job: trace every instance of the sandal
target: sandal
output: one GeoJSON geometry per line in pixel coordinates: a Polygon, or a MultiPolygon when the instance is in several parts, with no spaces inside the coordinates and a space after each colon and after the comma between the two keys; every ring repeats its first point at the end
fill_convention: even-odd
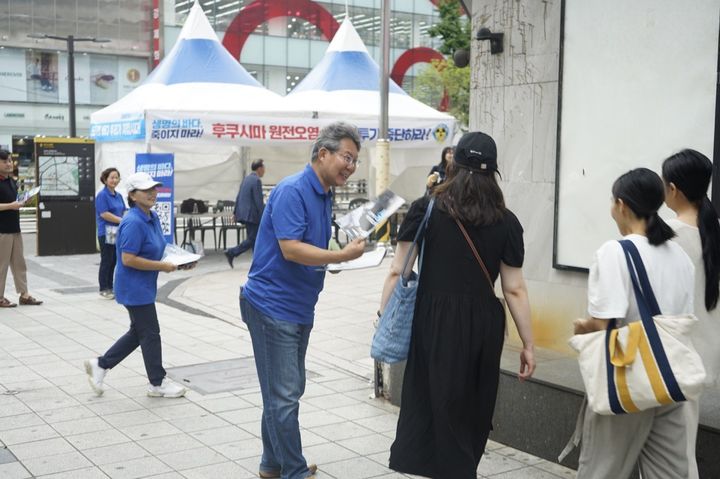
{"type": "Polygon", "coordinates": [[[16,305],[18,304],[14,303],[11,302],[7,299],[3,297],[1,298],[0,299],[0,308],[10,308],[18,306],[16,305]]]}
{"type": "Polygon", "coordinates": [[[19,304],[22,305],[39,305],[43,303],[43,301],[40,301],[29,295],[25,297],[21,296],[20,295],[19,304]]]}

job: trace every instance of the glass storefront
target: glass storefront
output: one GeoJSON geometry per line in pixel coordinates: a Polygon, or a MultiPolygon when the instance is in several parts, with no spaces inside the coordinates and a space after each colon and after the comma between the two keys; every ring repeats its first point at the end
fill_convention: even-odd
{"type": "MultiPolygon", "coordinates": [[[[0,101],[40,103],[68,103],[68,64],[67,53],[63,51],[13,48],[1,47],[0,52],[0,101]]],[[[148,74],[148,59],[142,58],[85,53],[76,53],[74,60],[76,105],[108,105],[116,101],[141,84],[148,74]]]]}

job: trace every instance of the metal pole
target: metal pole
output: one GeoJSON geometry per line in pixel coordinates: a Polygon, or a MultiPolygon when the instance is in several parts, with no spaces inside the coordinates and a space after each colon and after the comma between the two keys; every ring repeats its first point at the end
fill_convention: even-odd
{"type": "Polygon", "coordinates": [[[390,37],[389,27],[390,11],[390,0],[383,0],[381,19],[381,29],[382,33],[381,46],[382,53],[381,56],[380,82],[380,125],[379,138],[387,141],[388,127],[388,103],[389,81],[390,37]]]}
{"type": "Polygon", "coordinates": [[[390,0],[383,0],[381,18],[381,30],[382,34],[381,45],[380,88],[380,107],[379,130],[377,146],[378,152],[378,158],[376,176],[376,195],[387,189],[389,185],[389,164],[390,160],[389,155],[388,126],[388,104],[389,82],[390,37],[389,27],[390,15],[390,0]]]}
{"type": "MultiPolygon", "coordinates": [[[[389,78],[390,40],[389,30],[390,8],[390,0],[382,0],[381,29],[382,34],[381,43],[380,88],[380,111],[378,141],[377,142],[378,158],[376,174],[376,184],[375,195],[381,193],[389,187],[389,165],[390,159],[389,154],[390,146],[388,138],[388,112],[389,78]]],[[[375,360],[374,367],[374,389],[375,397],[383,397],[386,391],[383,376],[383,364],[375,360]]]]}
{"type": "Polygon", "coordinates": [[[74,55],[74,36],[70,34],[67,38],[68,66],[68,90],[69,112],[69,123],[70,137],[72,138],[76,137],[76,123],[75,112],[76,108],[75,93],[74,55]]]}

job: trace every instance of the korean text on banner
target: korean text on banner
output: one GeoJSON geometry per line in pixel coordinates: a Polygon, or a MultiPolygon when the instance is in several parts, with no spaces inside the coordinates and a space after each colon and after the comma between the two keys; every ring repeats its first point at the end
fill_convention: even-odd
{"type": "Polygon", "coordinates": [[[153,209],[158,215],[163,232],[167,243],[171,244],[175,241],[173,237],[174,231],[173,227],[174,221],[174,154],[166,154],[138,153],[136,156],[136,172],[143,172],[147,173],[155,180],[162,183],[162,186],[158,187],[158,194],[156,203],[153,209]]]}

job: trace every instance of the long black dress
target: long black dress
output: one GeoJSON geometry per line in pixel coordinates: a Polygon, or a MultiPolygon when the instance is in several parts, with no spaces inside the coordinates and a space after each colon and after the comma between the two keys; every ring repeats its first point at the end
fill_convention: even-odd
{"type": "MultiPolygon", "coordinates": [[[[391,447],[390,468],[396,471],[439,479],[476,479],[476,471],[487,441],[497,394],[500,360],[505,328],[505,313],[455,221],[436,203],[431,214],[425,236],[425,250],[415,310],[411,342],[402,391],[402,402],[395,441],[391,447]]],[[[501,261],[514,268],[522,266],[524,255],[522,228],[514,213],[507,211],[502,221],[492,225],[480,227],[464,224],[494,282],[498,275],[501,261]]],[[[413,202],[397,236],[400,241],[412,241],[430,200],[425,197],[413,202]]]]}

